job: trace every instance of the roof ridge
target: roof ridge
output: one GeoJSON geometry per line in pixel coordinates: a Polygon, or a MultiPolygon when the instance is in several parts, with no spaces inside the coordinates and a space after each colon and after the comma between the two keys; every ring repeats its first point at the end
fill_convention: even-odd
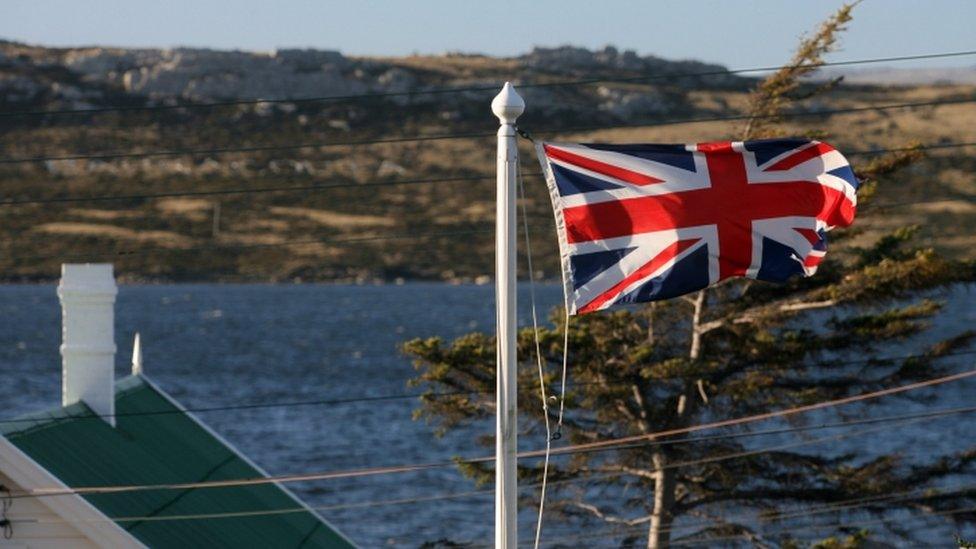
{"type": "MultiPolygon", "coordinates": [[[[0,435],[7,438],[56,424],[61,420],[74,419],[84,419],[88,417],[100,417],[83,400],[66,406],[60,406],[34,412],[30,412],[15,416],[9,420],[0,423],[0,435]]],[[[116,401],[132,392],[144,387],[154,388],[153,384],[139,375],[128,375],[115,381],[114,385],[115,393],[114,397],[116,401]]]]}
{"type": "Polygon", "coordinates": [[[82,400],[70,405],[19,415],[6,422],[0,424],[0,435],[9,439],[16,436],[42,428],[55,425],[62,420],[79,419],[86,417],[97,417],[91,409],[82,400]]]}

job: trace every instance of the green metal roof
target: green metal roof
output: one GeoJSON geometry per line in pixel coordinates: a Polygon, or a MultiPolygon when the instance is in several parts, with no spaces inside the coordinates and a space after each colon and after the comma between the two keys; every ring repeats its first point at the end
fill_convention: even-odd
{"type": "MultiPolygon", "coordinates": [[[[142,377],[131,376],[116,382],[117,427],[113,428],[82,403],[27,417],[0,427],[1,434],[69,487],[163,484],[261,477],[261,472],[142,377]],[[166,414],[133,415],[160,411],[166,414]]],[[[296,547],[347,548],[353,545],[310,510],[295,511],[303,505],[275,483],[249,486],[180,490],[156,490],[84,495],[85,499],[109,517],[156,517],[278,510],[292,510],[275,514],[182,520],[115,521],[148,547],[296,547]]]]}

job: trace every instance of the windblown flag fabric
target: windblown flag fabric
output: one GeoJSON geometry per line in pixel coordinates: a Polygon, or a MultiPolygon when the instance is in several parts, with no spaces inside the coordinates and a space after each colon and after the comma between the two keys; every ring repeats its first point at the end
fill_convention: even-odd
{"type": "Polygon", "coordinates": [[[855,217],[858,181],[845,157],[827,143],[804,139],[773,139],[741,142],[717,142],[682,145],[664,144],[627,144],[619,145],[538,143],[537,149],[548,183],[556,219],[567,305],[571,314],[585,313],[621,305],[666,299],[693,292],[734,276],[781,282],[795,275],[811,276],[826,252],[826,230],[850,225],[855,217]]]}

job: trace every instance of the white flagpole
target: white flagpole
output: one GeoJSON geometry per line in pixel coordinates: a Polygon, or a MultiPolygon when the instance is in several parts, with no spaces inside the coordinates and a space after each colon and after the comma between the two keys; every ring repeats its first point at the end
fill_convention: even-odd
{"type": "Polygon", "coordinates": [[[517,545],[517,394],[516,319],[516,185],[518,156],[515,123],[525,107],[524,101],[507,81],[502,90],[492,101],[492,111],[499,118],[497,166],[496,229],[496,333],[497,337],[496,438],[495,547],[499,549],[515,549],[517,545]]]}

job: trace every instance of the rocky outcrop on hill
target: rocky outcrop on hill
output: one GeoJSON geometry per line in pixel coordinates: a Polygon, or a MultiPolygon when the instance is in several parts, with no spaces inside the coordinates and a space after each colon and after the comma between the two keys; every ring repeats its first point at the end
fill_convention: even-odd
{"type": "MultiPolygon", "coordinates": [[[[107,103],[160,104],[193,101],[280,99],[368,93],[399,93],[451,86],[495,85],[499,71],[512,79],[525,81],[551,77],[576,78],[590,76],[631,78],[635,75],[701,72],[721,72],[722,67],[694,61],[674,62],[608,47],[595,51],[574,47],[540,48],[515,59],[493,59],[473,55],[472,66],[459,70],[458,56],[430,57],[431,64],[385,59],[349,58],[336,51],[285,49],[269,52],[222,51],[206,49],[39,48],[6,42],[0,44],[0,104],[58,105],[70,108],[85,108],[107,103]],[[478,63],[484,64],[500,66],[479,72],[478,63]]],[[[620,118],[654,115],[674,109],[674,97],[654,91],[653,86],[688,87],[742,85],[747,81],[728,75],[700,79],[663,82],[641,90],[626,89],[611,83],[575,93],[587,95],[586,105],[597,105],[601,113],[620,118]]],[[[457,105],[476,97],[423,95],[389,98],[396,104],[444,104],[441,115],[443,119],[457,118],[457,105]]],[[[548,88],[529,91],[543,111],[556,112],[568,106],[566,94],[557,98],[548,88]],[[559,108],[547,106],[560,101],[559,108]]]]}
{"type": "Polygon", "coordinates": [[[525,66],[539,70],[555,71],[565,73],[597,73],[603,75],[609,72],[623,71],[643,75],[659,75],[666,78],[670,75],[701,75],[699,76],[684,76],[689,80],[683,85],[735,86],[743,84],[744,80],[740,77],[730,74],[722,74],[727,69],[721,65],[704,63],[699,61],[670,61],[652,55],[640,56],[633,50],[620,51],[611,45],[601,50],[592,50],[570,46],[563,46],[555,48],[536,48],[530,53],[518,58],[525,66]]]}
{"type": "Polygon", "coordinates": [[[266,54],[246,52],[191,49],[157,50],[110,50],[95,48],[68,52],[63,64],[87,81],[120,87],[127,92],[157,99],[176,97],[191,100],[237,99],[279,99],[322,95],[324,89],[330,94],[363,93],[369,89],[368,84],[351,75],[343,75],[352,65],[340,52],[311,50],[281,50],[266,54]]]}

